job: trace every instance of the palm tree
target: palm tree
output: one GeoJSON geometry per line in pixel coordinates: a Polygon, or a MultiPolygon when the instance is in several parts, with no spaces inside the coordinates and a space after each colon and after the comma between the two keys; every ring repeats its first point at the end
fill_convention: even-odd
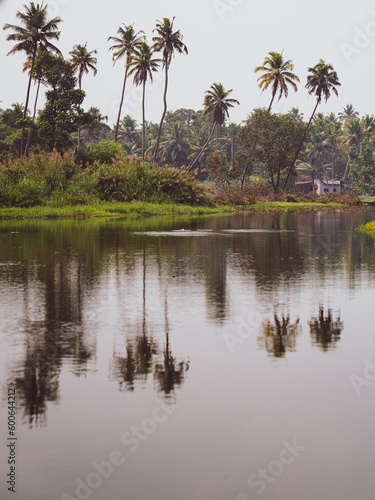
{"type": "Polygon", "coordinates": [[[143,85],[142,104],[142,160],[144,163],[145,147],[145,91],[146,83],[149,77],[151,82],[153,81],[153,72],[157,71],[159,65],[160,59],[152,59],[153,51],[145,41],[143,41],[140,46],[139,50],[135,49],[129,61],[129,68],[130,66],[129,76],[134,74],[134,82],[136,86],[143,85]]]}
{"type": "MultiPolygon", "coordinates": [[[[11,29],[15,32],[10,34],[6,37],[8,41],[14,41],[18,42],[7,55],[18,53],[22,51],[26,52],[27,56],[31,56],[31,61],[29,79],[27,90],[26,99],[23,115],[23,119],[26,118],[29,101],[33,71],[38,49],[45,51],[50,50],[55,52],[61,54],[60,50],[49,41],[52,40],[59,40],[60,32],[58,28],[59,23],[62,22],[61,18],[57,17],[47,21],[47,5],[31,2],[29,6],[24,6],[26,11],[25,13],[18,11],[16,16],[24,26],[5,24],[3,28],[5,30],[11,29]]],[[[22,156],[24,147],[24,137],[25,125],[22,126],[21,149],[20,153],[22,156]]]]}
{"type": "Polygon", "coordinates": [[[332,91],[337,97],[338,95],[337,86],[341,86],[338,77],[331,64],[327,64],[322,59],[313,67],[308,69],[309,74],[307,78],[307,82],[305,88],[307,88],[310,95],[315,95],[317,99],[315,107],[303,134],[300,143],[293,161],[283,185],[283,190],[284,190],[299,154],[318,106],[321,102],[323,96],[327,103],[332,91]]]}
{"type": "Polygon", "coordinates": [[[165,140],[160,143],[160,150],[162,155],[167,162],[168,163],[172,163],[174,167],[180,167],[186,164],[187,157],[188,157],[190,148],[186,128],[179,123],[173,123],[171,127],[168,127],[167,132],[165,136],[165,140]]]}
{"type": "Polygon", "coordinates": [[[110,127],[104,122],[108,122],[108,116],[102,115],[99,108],[95,107],[91,107],[88,112],[91,119],[89,124],[85,127],[86,131],[85,138],[86,142],[89,142],[92,138],[92,137],[96,135],[100,136],[101,132],[110,130],[110,127]]]}
{"type": "Polygon", "coordinates": [[[157,21],[156,28],[157,36],[153,37],[154,44],[151,48],[157,52],[162,52],[163,60],[163,68],[165,71],[165,84],[163,100],[164,106],[162,117],[159,125],[154,152],[153,161],[155,164],[159,146],[161,132],[164,120],[167,110],[167,99],[166,101],[168,82],[168,72],[174,52],[181,54],[183,53],[188,54],[188,49],[182,41],[183,37],[180,32],[180,30],[173,32],[174,16],[171,22],[169,18],[163,18],[163,21],[157,21]]]}
{"type": "Polygon", "coordinates": [[[345,129],[343,137],[343,143],[348,149],[348,157],[343,179],[345,180],[349,170],[350,165],[351,153],[351,149],[354,148],[354,151],[358,154],[360,150],[360,146],[363,138],[365,135],[365,130],[363,129],[363,125],[359,119],[355,117],[352,117],[347,119],[345,123],[345,129]]]}
{"type": "MultiPolygon", "coordinates": [[[[96,77],[97,71],[95,66],[97,63],[97,58],[93,56],[98,53],[96,50],[90,51],[87,50],[87,41],[85,45],[74,45],[73,50],[68,53],[71,55],[70,63],[71,62],[74,72],[78,72],[79,89],[82,90],[82,80],[83,74],[88,74],[91,69],[96,77]]],[[[80,137],[81,129],[82,128],[78,127],[78,150],[80,147],[80,137]]]]}
{"type": "Polygon", "coordinates": [[[206,91],[206,93],[203,104],[205,108],[204,112],[204,116],[212,112],[213,120],[213,126],[209,137],[203,147],[201,151],[196,157],[190,166],[188,170],[192,170],[195,164],[203,153],[213,135],[217,125],[222,125],[227,117],[229,118],[229,109],[235,105],[240,103],[237,100],[228,98],[233,89],[226,91],[221,83],[215,83],[211,86],[211,90],[206,91]]]}
{"type": "Polygon", "coordinates": [[[130,57],[134,50],[139,49],[144,37],[143,31],[135,32],[133,25],[126,26],[124,23],[124,29],[120,26],[117,31],[118,37],[108,37],[108,41],[112,41],[116,43],[108,49],[114,51],[113,56],[114,64],[125,55],[125,72],[120,103],[118,115],[115,130],[115,140],[117,143],[119,125],[121,116],[122,107],[124,99],[126,83],[128,74],[128,64],[130,57]]]}
{"type": "Polygon", "coordinates": [[[355,110],[352,104],[349,104],[344,107],[343,106],[343,111],[338,113],[338,116],[340,120],[345,122],[348,118],[354,117],[358,117],[359,115],[360,114],[356,111],[355,110]]]}
{"type": "Polygon", "coordinates": [[[261,72],[265,73],[258,78],[259,86],[262,90],[262,91],[267,90],[270,85],[272,86],[272,96],[268,111],[270,112],[274,99],[279,90],[279,96],[278,100],[280,100],[283,95],[288,96],[288,84],[290,84],[296,93],[297,89],[297,86],[295,82],[299,82],[299,78],[293,73],[294,66],[290,60],[284,61],[283,54],[284,53],[268,52],[269,57],[266,57],[264,61],[263,66],[259,66],[254,69],[254,73],[261,72]]]}

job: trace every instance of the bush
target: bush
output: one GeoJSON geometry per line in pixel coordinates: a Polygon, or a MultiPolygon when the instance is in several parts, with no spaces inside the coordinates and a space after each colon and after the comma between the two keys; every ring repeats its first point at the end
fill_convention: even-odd
{"type": "Polygon", "coordinates": [[[87,154],[89,163],[97,162],[103,164],[110,165],[115,158],[120,156],[124,157],[124,151],[121,146],[121,145],[114,141],[102,141],[99,143],[90,145],[89,150],[87,154]]]}
{"type": "Polygon", "coordinates": [[[238,189],[227,189],[229,190],[224,190],[217,192],[213,192],[213,197],[215,202],[220,205],[247,205],[254,204],[255,200],[253,196],[247,191],[242,190],[238,189]]]}
{"type": "Polygon", "coordinates": [[[170,167],[154,167],[150,164],[143,164],[138,161],[126,159],[125,157],[118,157],[109,165],[100,165],[96,164],[91,167],[92,176],[95,180],[95,190],[101,200],[110,201],[128,201],[135,200],[144,201],[163,202],[186,203],[196,205],[207,205],[211,203],[209,195],[203,188],[190,174],[185,171],[170,167]]]}
{"type": "Polygon", "coordinates": [[[283,200],[283,201],[291,203],[297,203],[299,201],[296,197],[296,196],[290,193],[286,195],[285,196],[283,200]]]}

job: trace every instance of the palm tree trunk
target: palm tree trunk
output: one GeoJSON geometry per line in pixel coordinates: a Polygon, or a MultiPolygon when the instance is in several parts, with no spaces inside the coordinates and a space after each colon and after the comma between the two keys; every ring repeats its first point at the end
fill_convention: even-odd
{"type": "Polygon", "coordinates": [[[144,79],[143,83],[143,87],[142,106],[142,161],[144,164],[145,146],[145,91],[146,79],[144,79]]]}
{"type": "Polygon", "coordinates": [[[348,171],[350,160],[350,156],[348,156],[348,159],[345,170],[343,180],[344,181],[346,180],[346,176],[348,171]]]}
{"type": "MultiPolygon", "coordinates": [[[[31,87],[32,78],[32,74],[35,62],[37,50],[37,44],[34,48],[31,67],[30,69],[30,73],[27,91],[26,100],[25,106],[23,114],[23,121],[26,117],[28,105],[31,87]]],[[[22,156],[24,151],[25,128],[24,124],[23,123],[22,129],[21,142],[21,147],[20,156],[22,156]]]]}
{"type": "MultiPolygon", "coordinates": [[[[37,104],[39,93],[41,81],[39,78],[38,83],[37,90],[34,104],[33,117],[32,119],[34,123],[35,121],[36,112],[37,108],[37,104]]],[[[32,129],[30,127],[28,134],[27,140],[25,148],[25,153],[24,151],[25,156],[27,156],[29,145],[30,142],[32,129]]]]}
{"type": "Polygon", "coordinates": [[[163,100],[164,104],[164,108],[161,120],[159,126],[156,141],[153,159],[153,163],[155,164],[159,147],[159,145],[161,133],[163,123],[167,110],[167,102],[166,97],[167,93],[168,81],[168,62],[164,60],[165,66],[165,84],[163,100]]]}
{"type": "Polygon", "coordinates": [[[211,139],[214,133],[217,124],[215,121],[210,135],[200,152],[189,167],[187,171],[188,171],[192,170],[195,164],[202,155],[207,146],[211,139]]]}
{"type": "Polygon", "coordinates": [[[268,114],[270,111],[272,106],[276,93],[277,92],[273,92],[272,94],[272,98],[270,104],[268,108],[268,114]]]}
{"type": "Polygon", "coordinates": [[[313,112],[305,129],[295,156],[294,157],[293,161],[290,168],[289,167],[288,173],[283,185],[282,190],[284,191],[286,185],[289,179],[291,173],[294,167],[296,161],[299,155],[301,148],[306,137],[307,133],[320,101],[321,100],[317,99],[317,102],[314,108],[313,112]]]}
{"type": "Polygon", "coordinates": [[[118,142],[117,137],[118,139],[118,132],[121,115],[124,98],[128,71],[128,60],[126,57],[126,67],[125,72],[123,85],[121,98],[118,115],[115,131],[115,142],[118,142]]]}
{"type": "MultiPolygon", "coordinates": [[[[80,149],[81,137],[81,128],[79,124],[78,129],[78,142],[77,146],[79,150],[80,149]]],[[[81,83],[82,79],[82,75],[80,72],[79,79],[79,90],[81,90],[81,83]]]]}

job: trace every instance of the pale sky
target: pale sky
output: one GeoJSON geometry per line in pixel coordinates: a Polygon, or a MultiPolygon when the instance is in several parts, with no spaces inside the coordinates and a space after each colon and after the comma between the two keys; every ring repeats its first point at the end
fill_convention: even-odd
{"type": "MultiPolygon", "coordinates": [[[[108,115],[110,125],[115,121],[124,70],[121,60],[113,66],[107,38],[114,35],[121,24],[133,24],[136,30],[143,30],[150,43],[156,20],[176,16],[174,29],[180,29],[190,55],[177,55],[171,63],[168,96],[168,109],[188,108],[201,109],[205,91],[215,82],[222,82],[226,89],[233,89],[231,96],[241,103],[231,111],[230,120],[239,123],[256,107],[268,106],[271,97],[270,90],[262,93],[258,87],[254,67],[260,65],[269,51],[284,52],[285,58],[293,60],[294,70],[301,80],[297,94],[291,88],[288,99],[283,98],[273,106],[273,112],[285,112],[297,105],[308,118],[316,100],[305,91],[307,67],[316,65],[320,58],[332,64],[340,79],[339,98],[332,96],[327,105],[320,105],[321,112],[339,112],[347,103],[352,103],[361,116],[366,113],[375,114],[374,92],[375,60],[375,4],[369,0],[314,1],[296,0],[191,0],[185,3],[174,0],[137,0],[133,2],[122,0],[51,0],[46,2],[49,6],[49,17],[59,16],[63,19],[61,39],[57,44],[66,58],[74,44],[88,43],[88,50],[98,49],[98,73],[96,77],[91,74],[83,76],[83,88],[87,94],[84,104],[85,110],[92,106],[99,107],[104,115],[108,115]]],[[[7,31],[0,31],[1,76],[0,81],[0,105],[3,109],[15,102],[25,103],[27,76],[21,73],[25,55],[6,56],[14,44],[6,41],[7,31]]],[[[146,97],[146,120],[159,122],[162,110],[163,75],[159,74],[153,86],[148,87],[146,97]]],[[[16,17],[17,10],[24,10],[25,0],[0,0],[0,23],[20,24],[16,17]]],[[[128,81],[125,112],[141,122],[141,91],[128,81]]]]}

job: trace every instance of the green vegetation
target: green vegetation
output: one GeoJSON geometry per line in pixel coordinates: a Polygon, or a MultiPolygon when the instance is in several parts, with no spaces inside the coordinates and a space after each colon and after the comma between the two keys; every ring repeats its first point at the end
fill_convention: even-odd
{"type": "Polygon", "coordinates": [[[295,189],[296,174],[316,178],[343,179],[349,187],[375,195],[375,117],[366,115],[360,119],[352,104],[347,105],[339,115],[316,113],[322,100],[338,94],[339,78],[332,65],[321,60],[309,69],[305,89],[316,98],[314,110],[306,123],[297,107],[282,115],[270,112],[275,99],[287,98],[290,87],[297,93],[300,79],[294,72],[294,65],[283,53],[269,52],[262,65],[255,67],[255,73],[262,73],[257,82],[262,90],[272,90],[268,109],[254,109],[242,124],[226,123],[230,110],[238,101],[230,98],[222,83],[214,83],[205,94],[202,110],[181,109],[167,112],[167,95],[170,65],[175,54],[189,54],[181,32],[174,27],[175,18],[157,20],[150,46],[143,31],[136,31],[133,25],[121,24],[115,36],[108,37],[113,62],[124,61],[124,75],[116,124],[106,125],[108,118],[97,106],[84,111],[85,93],[82,86],[83,74],[97,75],[97,50],[88,50],[88,44],[74,44],[67,60],[52,42],[59,41],[61,18],[48,19],[48,5],[31,3],[16,15],[22,26],[5,24],[4,29],[10,31],[6,40],[16,43],[8,54],[25,53],[24,69],[29,75],[25,105],[15,103],[8,109],[0,110],[0,207],[59,206],[96,203],[100,201],[121,201],[138,200],[150,202],[208,205],[214,202],[230,204],[247,204],[246,199],[272,201],[267,195],[258,196],[259,184],[279,202],[286,192],[304,202],[295,189]],[[158,70],[164,70],[163,112],[159,124],[146,121],[146,83],[151,81],[158,70]],[[128,76],[133,76],[132,84],[142,86],[142,124],[138,125],[130,115],[122,116],[123,105],[126,100],[128,76]],[[32,116],[29,110],[32,81],[37,86],[32,116]],[[37,109],[40,88],[45,88],[44,109],[37,109]],[[213,189],[210,193],[193,179],[209,183],[213,189]]]}
{"type": "Polygon", "coordinates": [[[366,233],[375,238],[375,221],[372,221],[358,228],[358,232],[359,231],[366,233]]]}

